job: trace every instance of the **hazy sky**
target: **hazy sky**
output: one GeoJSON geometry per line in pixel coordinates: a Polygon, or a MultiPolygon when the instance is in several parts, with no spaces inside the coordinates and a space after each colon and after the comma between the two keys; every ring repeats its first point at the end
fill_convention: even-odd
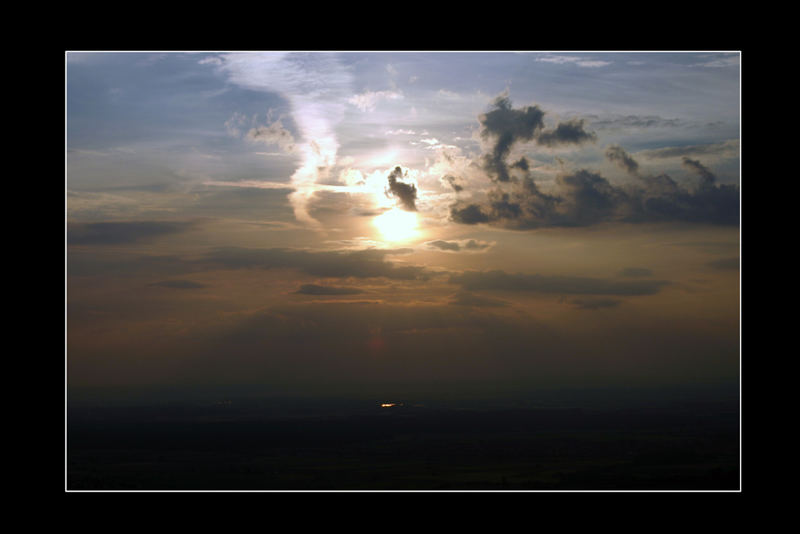
{"type": "Polygon", "coordinates": [[[475,385],[502,390],[560,386],[649,385],[735,382],[739,372],[740,68],[739,53],[373,52],[132,53],[68,52],[66,64],[67,373],[70,386],[140,386],[255,385],[279,393],[452,390],[475,385]]]}

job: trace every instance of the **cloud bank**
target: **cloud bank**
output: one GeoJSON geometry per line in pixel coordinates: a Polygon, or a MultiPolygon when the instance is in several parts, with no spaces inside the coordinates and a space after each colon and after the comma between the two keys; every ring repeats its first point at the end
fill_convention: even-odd
{"type": "Polygon", "coordinates": [[[69,245],[115,245],[128,244],[151,240],[162,236],[184,232],[195,226],[190,222],[164,221],[129,221],[124,222],[71,223],[67,226],[67,241],[69,245]]]}
{"type": "Polygon", "coordinates": [[[257,268],[264,269],[295,269],[314,276],[337,278],[355,277],[360,278],[382,277],[399,280],[425,279],[429,274],[423,266],[400,265],[385,260],[386,256],[407,253],[409,249],[370,249],[355,251],[313,251],[283,248],[255,249],[236,247],[225,247],[213,250],[198,262],[204,265],[215,265],[219,267],[231,269],[257,268]]]}
{"type": "Polygon", "coordinates": [[[553,294],[607,295],[630,296],[652,295],[657,293],[670,282],[664,280],[644,280],[640,279],[626,280],[569,276],[549,276],[537,274],[509,273],[499,270],[489,271],[468,271],[450,276],[450,282],[458,285],[467,290],[491,290],[553,294]]]}
{"type": "MultiPolygon", "coordinates": [[[[653,175],[642,173],[639,163],[620,146],[612,145],[606,148],[605,157],[637,180],[633,185],[617,186],[599,172],[588,169],[561,170],[550,189],[543,191],[536,182],[530,163],[524,156],[513,162],[508,162],[513,144],[531,141],[549,147],[565,144],[579,145],[598,141],[595,133],[585,131],[583,119],[572,119],[546,131],[543,119],[545,113],[537,105],[514,109],[506,95],[502,95],[494,101],[494,109],[480,117],[482,140],[491,142],[480,159],[481,167],[493,187],[470,201],[458,200],[450,206],[450,219],[457,223],[470,225],[487,224],[513,229],[528,229],[546,227],[576,227],[608,222],[652,222],[675,221],[733,225],[739,223],[739,190],[735,185],[719,184],[714,172],[698,160],[683,156],[683,166],[698,176],[699,180],[693,188],[683,187],[667,174],[653,175]]],[[[447,183],[455,183],[455,177],[446,179],[447,183]]]]}

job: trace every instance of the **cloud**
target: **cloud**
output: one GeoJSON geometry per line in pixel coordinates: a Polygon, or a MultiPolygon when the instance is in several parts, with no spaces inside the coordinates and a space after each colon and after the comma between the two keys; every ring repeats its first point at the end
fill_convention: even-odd
{"type": "Polygon", "coordinates": [[[379,102],[383,100],[398,100],[403,99],[403,94],[396,91],[370,91],[355,95],[348,99],[348,103],[352,104],[358,108],[363,112],[374,110],[379,102]]]}
{"type": "Polygon", "coordinates": [[[235,247],[226,247],[213,250],[198,262],[201,264],[233,269],[255,268],[268,269],[295,269],[310,275],[322,277],[341,278],[353,277],[360,278],[382,277],[400,280],[426,279],[428,274],[424,266],[396,265],[385,260],[385,256],[409,253],[411,249],[369,249],[357,251],[312,251],[286,248],[254,249],[235,247]]]}
{"type": "Polygon", "coordinates": [[[206,285],[195,282],[188,280],[167,280],[165,281],[157,282],[150,285],[177,289],[195,289],[207,287],[206,285]]]}
{"type": "Polygon", "coordinates": [[[331,295],[351,295],[364,293],[359,289],[350,287],[325,286],[314,284],[304,284],[295,293],[300,294],[320,296],[331,295]]]}
{"type": "Polygon", "coordinates": [[[508,306],[508,302],[501,300],[473,294],[466,291],[461,291],[454,295],[448,303],[452,305],[476,307],[504,307],[508,306]]]}
{"type": "Polygon", "coordinates": [[[580,67],[591,68],[597,68],[607,66],[611,64],[611,62],[602,60],[588,59],[584,57],[555,55],[544,55],[546,56],[537,57],[536,61],[557,64],[572,64],[580,67]]]}
{"type": "Polygon", "coordinates": [[[601,222],[623,219],[632,209],[632,199],[624,190],[611,184],[608,180],[599,174],[582,169],[572,173],[559,175],[556,180],[559,187],[559,209],[554,218],[562,226],[583,226],[601,222]]]}
{"type": "Polygon", "coordinates": [[[460,192],[465,188],[457,182],[457,178],[452,175],[444,175],[441,179],[449,184],[452,189],[456,192],[460,192]]]}
{"type": "Polygon", "coordinates": [[[612,185],[600,175],[586,170],[580,170],[559,175],[555,182],[557,189],[552,193],[543,193],[529,175],[512,185],[510,190],[495,189],[488,192],[486,201],[481,205],[474,203],[465,206],[459,202],[451,206],[451,220],[466,224],[488,223],[514,229],[524,229],[559,226],[565,227],[590,225],[598,222],[623,219],[630,208],[631,201],[625,191],[612,185]]]}
{"type": "Polygon", "coordinates": [[[234,53],[217,56],[221,62],[215,68],[228,77],[229,82],[250,90],[278,93],[287,99],[292,109],[292,117],[303,139],[294,151],[301,156],[301,164],[291,177],[291,184],[295,191],[289,195],[296,219],[318,229],[322,226],[308,212],[307,204],[316,189],[315,185],[320,177],[335,165],[339,145],[336,134],[335,127],[344,116],[347,96],[352,94],[352,73],[340,63],[335,54],[271,52],[254,53],[234,53]]]}
{"type": "Polygon", "coordinates": [[[693,160],[687,157],[683,157],[683,165],[698,174],[701,178],[701,182],[700,187],[704,189],[713,186],[716,181],[716,176],[706,167],[697,160],[693,160]]]}
{"type": "Polygon", "coordinates": [[[740,259],[737,257],[732,257],[723,259],[715,260],[707,263],[708,266],[719,270],[738,270],[740,266],[740,259]]]}
{"type": "MultiPolygon", "coordinates": [[[[651,175],[642,173],[638,162],[619,145],[606,147],[605,156],[638,180],[624,186],[613,185],[605,176],[588,169],[564,170],[556,176],[552,187],[545,192],[536,185],[529,161],[524,157],[509,165],[506,161],[510,145],[518,138],[542,138],[543,132],[536,133],[525,128],[521,136],[506,132],[497,134],[504,142],[497,141],[481,159],[485,171],[495,187],[486,192],[483,199],[479,195],[468,201],[460,200],[450,205],[450,219],[456,223],[472,225],[485,224],[520,230],[547,227],[564,227],[587,226],[605,222],[623,222],[632,223],[677,221],[731,225],[739,223],[739,190],[735,185],[718,184],[715,174],[701,162],[684,156],[682,164],[701,178],[694,190],[682,187],[667,174],[651,175]]],[[[502,114],[495,117],[484,132],[501,132],[500,124],[512,124],[520,118],[517,111],[511,109],[507,99],[498,98],[495,102],[502,114]]],[[[582,137],[580,128],[562,129],[565,140],[577,141],[582,137]]]]}
{"type": "Polygon", "coordinates": [[[622,270],[619,274],[620,276],[633,278],[644,277],[652,276],[653,273],[651,269],[636,267],[630,267],[622,270]]]}
{"type": "Polygon", "coordinates": [[[589,116],[591,127],[599,129],[639,128],[656,128],[677,127],[685,125],[684,121],[680,119],[669,119],[654,115],[630,115],[620,116],[616,115],[603,118],[595,115],[589,116]]]}
{"type": "Polygon", "coordinates": [[[453,222],[472,225],[483,223],[519,230],[547,227],[566,227],[587,226],[605,222],[641,223],[646,222],[689,222],[731,225],[739,222],[739,189],[732,185],[713,185],[706,181],[694,192],[681,188],[669,175],[642,176],[640,186],[628,189],[613,185],[603,175],[584,169],[556,176],[554,191],[544,194],[528,179],[519,184],[514,184],[509,192],[496,189],[488,192],[483,203],[457,202],[450,207],[450,217],[453,222]]]}
{"type": "Polygon", "coordinates": [[[67,230],[67,241],[69,245],[114,245],[134,243],[151,240],[164,236],[187,231],[193,227],[195,223],[187,222],[161,221],[134,221],[130,222],[69,223],[67,230]]]}
{"type": "Polygon", "coordinates": [[[490,220],[488,215],[482,211],[481,207],[476,204],[469,204],[463,207],[456,205],[452,206],[450,213],[451,220],[458,223],[471,225],[483,223],[488,223],[490,220]]]}
{"type": "Polygon", "coordinates": [[[501,270],[490,271],[468,271],[450,276],[450,283],[461,285],[465,290],[492,290],[554,294],[608,295],[625,296],[635,296],[656,294],[670,282],[663,280],[627,280],[566,276],[549,276],[537,274],[507,273],[501,270]]]}
{"type": "Polygon", "coordinates": [[[514,143],[533,140],[538,132],[544,128],[544,111],[537,106],[527,106],[521,109],[513,109],[510,101],[506,95],[500,95],[493,102],[494,109],[480,116],[481,129],[480,134],[484,140],[493,140],[494,143],[489,154],[484,155],[483,164],[490,177],[501,182],[507,182],[511,180],[505,161],[514,143]]]}
{"type": "Polygon", "coordinates": [[[690,66],[694,67],[717,68],[738,67],[739,65],[740,58],[738,53],[730,53],[726,54],[709,55],[707,60],[690,66]]]}
{"type": "Polygon", "coordinates": [[[618,307],[622,301],[613,299],[601,298],[590,298],[586,299],[577,299],[570,301],[576,308],[586,310],[594,310],[618,307]]]}
{"type": "Polygon", "coordinates": [[[597,137],[594,132],[586,132],[584,129],[584,119],[572,119],[566,122],[559,123],[555,129],[541,132],[537,139],[537,143],[550,147],[568,144],[579,144],[596,141],[597,137]]]}
{"type": "Polygon", "coordinates": [[[520,109],[513,109],[511,102],[506,94],[501,94],[493,102],[494,109],[478,117],[481,125],[480,135],[482,139],[493,143],[489,152],[482,156],[482,166],[492,180],[502,183],[512,182],[511,171],[516,168],[524,171],[528,171],[528,163],[524,158],[510,164],[506,161],[513,146],[518,143],[534,141],[543,146],[552,147],[573,144],[578,145],[597,140],[596,134],[584,131],[584,119],[572,119],[560,123],[553,129],[545,130],[544,118],[545,112],[537,106],[526,106],[520,109]]]}
{"type": "Polygon", "coordinates": [[[245,136],[247,140],[254,142],[258,142],[270,145],[278,145],[284,152],[293,153],[296,149],[295,140],[291,133],[284,128],[280,120],[278,120],[267,126],[260,126],[250,129],[245,136]]]}
{"type": "Polygon", "coordinates": [[[397,180],[403,176],[402,168],[398,166],[388,175],[389,190],[392,196],[396,197],[400,201],[403,208],[408,211],[417,211],[416,205],[417,193],[416,187],[412,184],[403,183],[397,180]]]}
{"type": "Polygon", "coordinates": [[[648,159],[661,159],[675,157],[696,156],[708,156],[737,157],[739,153],[739,140],[728,140],[723,142],[699,145],[692,145],[645,150],[637,153],[648,159]]]}
{"type": "Polygon", "coordinates": [[[224,123],[227,133],[232,137],[239,138],[242,134],[241,129],[246,125],[247,121],[247,117],[239,112],[234,112],[232,116],[224,123]]]}
{"type": "Polygon", "coordinates": [[[612,145],[607,148],[605,154],[607,159],[619,165],[629,173],[636,175],[638,172],[639,165],[620,145],[612,145]]]}
{"type": "Polygon", "coordinates": [[[635,212],[630,218],[631,222],[642,221],[679,221],[721,224],[739,224],[739,191],[736,186],[725,184],[716,184],[716,176],[712,171],[700,162],[684,156],[682,161],[684,166],[698,175],[701,179],[693,192],[680,186],[670,176],[663,174],[655,176],[641,174],[638,169],[638,163],[620,147],[612,147],[605,153],[608,159],[619,164],[631,174],[639,179],[640,188],[632,193],[636,203],[635,212]]]}
{"type": "Polygon", "coordinates": [[[440,240],[428,242],[424,244],[430,248],[434,248],[439,249],[445,251],[458,251],[461,249],[460,245],[456,242],[451,242],[440,240]]]}
{"type": "Polygon", "coordinates": [[[494,244],[472,239],[467,240],[453,241],[438,240],[427,242],[424,244],[429,248],[453,252],[480,252],[488,249],[494,244]]]}

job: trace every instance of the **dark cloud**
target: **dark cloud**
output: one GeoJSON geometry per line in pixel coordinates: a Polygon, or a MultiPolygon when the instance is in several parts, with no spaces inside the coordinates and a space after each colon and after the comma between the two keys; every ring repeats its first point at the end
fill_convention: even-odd
{"type": "Polygon", "coordinates": [[[668,175],[644,175],[638,172],[638,163],[620,147],[611,147],[606,153],[607,158],[618,163],[639,179],[639,187],[632,192],[636,202],[635,211],[629,218],[630,222],[645,221],[679,221],[721,224],[739,224],[739,190],[735,185],[716,184],[716,175],[699,161],[684,157],[683,162],[684,166],[699,175],[701,180],[697,187],[692,191],[681,186],[668,175]]]}
{"type": "Polygon", "coordinates": [[[716,175],[699,161],[684,158],[684,165],[700,176],[701,182],[692,190],[683,187],[666,174],[653,176],[640,173],[637,161],[619,146],[611,146],[606,151],[606,158],[618,164],[638,180],[634,183],[623,187],[615,185],[598,173],[585,169],[564,173],[556,177],[554,189],[546,193],[539,189],[525,164],[515,166],[525,173],[520,179],[487,192],[484,201],[468,203],[457,202],[451,206],[451,220],[463,224],[476,224],[485,223],[515,229],[586,226],[604,222],[659,222],[676,221],[732,225],[739,223],[739,190],[735,185],[716,184],[716,175]]]}
{"type": "Polygon", "coordinates": [[[452,188],[455,192],[459,192],[463,190],[463,186],[457,183],[457,177],[450,175],[446,175],[441,179],[448,183],[452,188]]]}
{"type": "Polygon", "coordinates": [[[454,295],[448,304],[461,306],[480,307],[504,307],[508,306],[508,302],[501,300],[473,294],[466,291],[461,291],[454,295]]]}
{"type": "Polygon", "coordinates": [[[732,257],[723,259],[715,260],[707,263],[707,265],[713,268],[721,270],[738,270],[740,266],[740,261],[738,257],[732,257]]]}
{"type": "Polygon", "coordinates": [[[519,169],[523,171],[527,171],[530,169],[530,165],[527,159],[523,156],[517,161],[511,164],[509,168],[515,169],[519,169]]]}
{"type": "Polygon", "coordinates": [[[594,310],[618,307],[622,301],[618,300],[603,298],[590,298],[586,299],[575,299],[570,302],[578,309],[590,310],[594,310]]]}
{"type": "Polygon", "coordinates": [[[202,266],[186,260],[177,256],[159,256],[132,254],[126,254],[116,251],[113,256],[103,254],[99,255],[89,250],[81,248],[71,248],[67,254],[67,272],[69,276],[115,276],[119,277],[136,276],[144,273],[156,277],[163,277],[184,276],[188,274],[204,270],[202,266]]]}
{"type": "Polygon", "coordinates": [[[496,290],[520,292],[520,291],[553,294],[613,295],[620,296],[627,296],[650,295],[657,293],[670,282],[663,280],[626,280],[565,276],[548,276],[537,274],[507,273],[500,270],[491,271],[467,271],[461,274],[450,275],[450,282],[459,285],[468,290],[496,290]]]}
{"type": "Polygon", "coordinates": [[[67,242],[71,245],[113,245],[133,243],[155,239],[162,236],[184,232],[192,228],[194,224],[190,222],[158,221],[134,221],[130,222],[69,223],[67,229],[67,242]]]}
{"type": "Polygon", "coordinates": [[[676,220],[690,222],[721,224],[739,224],[739,206],[740,200],[738,187],[728,184],[716,184],[716,175],[699,161],[684,157],[683,165],[700,176],[700,181],[696,188],[692,191],[680,186],[668,175],[650,176],[642,176],[641,180],[645,187],[640,196],[642,209],[640,215],[643,220],[676,220]]]}
{"type": "Polygon", "coordinates": [[[638,164],[623,148],[618,145],[612,145],[607,148],[605,154],[609,160],[618,164],[630,174],[637,175],[638,171],[638,164]]]}
{"type": "Polygon", "coordinates": [[[369,249],[358,251],[311,251],[281,248],[263,249],[252,249],[235,247],[217,248],[199,262],[208,265],[215,265],[225,268],[251,268],[274,269],[284,268],[295,269],[314,276],[340,278],[353,277],[360,278],[383,277],[392,279],[409,280],[424,278],[428,275],[424,267],[405,265],[396,265],[384,259],[388,255],[409,253],[409,249],[369,249]]]}
{"type": "Polygon", "coordinates": [[[331,295],[351,295],[364,293],[360,289],[348,287],[325,286],[314,284],[304,284],[295,293],[300,294],[320,296],[331,295]]]}
{"type": "Polygon", "coordinates": [[[483,156],[483,167],[492,179],[501,182],[509,182],[511,178],[505,161],[513,145],[518,142],[532,141],[544,126],[544,112],[537,106],[528,106],[521,109],[512,109],[510,100],[505,96],[499,96],[493,103],[495,109],[484,114],[479,117],[482,128],[481,135],[484,139],[494,141],[491,152],[483,156]]]}
{"type": "MultiPolygon", "coordinates": [[[[482,168],[496,187],[485,193],[485,198],[469,202],[459,201],[450,206],[450,219],[461,224],[486,224],[514,229],[585,226],[606,222],[661,222],[672,221],[720,224],[739,224],[739,189],[732,185],[718,185],[715,174],[699,161],[684,157],[683,164],[701,177],[701,181],[694,190],[686,189],[665,174],[655,176],[641,174],[638,162],[619,145],[608,146],[605,153],[607,159],[617,164],[638,180],[633,184],[618,187],[599,173],[586,169],[564,172],[556,177],[553,189],[542,192],[535,182],[530,163],[524,156],[510,164],[506,160],[516,142],[535,141],[543,145],[579,144],[598,140],[594,132],[586,132],[584,119],[571,119],[550,130],[544,130],[544,112],[536,106],[513,109],[507,96],[502,95],[493,102],[494,109],[480,116],[481,136],[492,144],[480,160],[482,168]]],[[[656,117],[631,117],[624,118],[630,124],[656,125],[664,122],[656,117]]]]}
{"type": "Polygon", "coordinates": [[[595,128],[602,129],[633,128],[672,127],[676,127],[685,125],[685,123],[679,119],[668,119],[657,116],[626,115],[628,116],[623,116],[608,118],[602,118],[595,116],[590,116],[591,126],[595,128]]]}
{"type": "Polygon", "coordinates": [[[559,123],[555,129],[542,132],[536,139],[539,144],[550,147],[568,144],[581,144],[587,142],[595,142],[597,138],[595,132],[586,132],[584,129],[584,120],[578,119],[572,119],[566,122],[559,123]]]}
{"type": "Polygon", "coordinates": [[[469,239],[463,246],[466,250],[483,250],[488,248],[493,245],[490,243],[480,242],[473,239],[469,239]]]}
{"type": "Polygon", "coordinates": [[[653,273],[650,269],[637,267],[630,267],[624,269],[620,272],[620,276],[633,278],[644,277],[652,276],[653,273]]]}
{"type": "Polygon", "coordinates": [[[554,222],[561,226],[584,226],[606,221],[621,220],[633,210],[631,197],[622,189],[613,185],[606,179],[600,175],[586,170],[579,170],[573,173],[558,176],[556,181],[559,187],[560,202],[558,211],[554,222]]]}
{"type": "Polygon", "coordinates": [[[470,251],[474,252],[486,250],[492,246],[492,243],[478,241],[474,239],[472,239],[465,241],[449,241],[439,240],[427,242],[424,244],[429,247],[445,251],[459,252],[460,251],[470,251]]]}
{"type": "Polygon", "coordinates": [[[476,204],[470,204],[460,208],[458,205],[451,206],[451,219],[456,222],[464,224],[471,224],[488,223],[490,220],[488,215],[482,211],[481,207],[476,204]]]}
{"type": "Polygon", "coordinates": [[[448,251],[459,251],[461,248],[458,242],[450,242],[442,240],[438,240],[425,243],[427,246],[438,249],[448,251]]]}
{"type": "Polygon", "coordinates": [[[527,106],[520,109],[513,109],[510,101],[506,95],[500,95],[493,103],[494,109],[479,117],[482,138],[493,143],[490,152],[482,156],[482,166],[492,180],[501,183],[512,182],[511,170],[518,169],[524,171],[529,171],[529,163],[524,157],[508,165],[506,160],[514,144],[521,142],[535,141],[542,146],[552,147],[570,144],[580,144],[597,141],[596,133],[586,131],[584,127],[585,121],[581,119],[572,119],[560,123],[553,129],[545,130],[544,119],[545,112],[537,106],[527,106]]]}
{"type": "Polygon", "coordinates": [[[716,181],[716,176],[706,167],[697,160],[693,160],[687,157],[683,157],[683,165],[698,174],[701,178],[700,188],[708,188],[714,185],[716,181]]]}
{"type": "Polygon", "coordinates": [[[584,226],[604,221],[624,219],[631,210],[632,201],[625,191],[612,185],[600,175],[586,170],[580,170],[570,174],[564,174],[556,178],[557,195],[545,193],[539,190],[532,178],[527,177],[511,186],[510,190],[495,189],[487,193],[485,205],[471,204],[464,206],[457,204],[451,206],[451,219],[465,224],[490,223],[510,228],[519,229],[559,226],[584,226]]]}
{"type": "Polygon", "coordinates": [[[409,184],[397,181],[404,176],[401,167],[397,166],[388,176],[389,188],[390,194],[400,200],[403,209],[410,211],[416,211],[417,209],[415,204],[417,196],[417,189],[413,184],[409,184]]]}
{"type": "Polygon", "coordinates": [[[150,285],[157,286],[178,289],[194,289],[207,287],[206,285],[195,282],[188,280],[167,280],[165,281],[157,282],[150,285]]]}

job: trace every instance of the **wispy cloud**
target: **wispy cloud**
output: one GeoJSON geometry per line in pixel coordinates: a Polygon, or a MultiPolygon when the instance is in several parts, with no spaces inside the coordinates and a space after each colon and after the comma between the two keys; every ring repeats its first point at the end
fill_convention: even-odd
{"type": "Polygon", "coordinates": [[[557,55],[545,55],[536,59],[536,61],[557,64],[572,64],[579,67],[590,68],[595,68],[607,66],[611,64],[611,62],[603,60],[591,59],[584,57],[557,55]]]}
{"type": "Polygon", "coordinates": [[[403,99],[403,94],[396,91],[379,91],[375,92],[367,92],[355,95],[348,99],[348,103],[352,104],[364,112],[374,110],[379,102],[383,100],[398,100],[403,99]]]}
{"type": "Polygon", "coordinates": [[[68,224],[67,233],[67,240],[70,245],[117,245],[135,243],[142,241],[152,240],[162,236],[184,232],[192,228],[194,224],[190,222],[158,221],[123,221],[118,222],[76,223],[68,224]]]}
{"type": "Polygon", "coordinates": [[[266,126],[260,126],[250,129],[245,136],[250,142],[258,142],[270,145],[277,145],[284,151],[289,153],[294,152],[296,148],[295,139],[289,131],[284,128],[280,120],[266,126]]]}
{"type": "Polygon", "coordinates": [[[717,68],[724,68],[728,67],[739,66],[739,53],[731,54],[727,54],[715,56],[711,56],[705,61],[693,65],[694,67],[717,68]]]}
{"type": "Polygon", "coordinates": [[[316,190],[315,185],[323,172],[335,165],[339,145],[334,128],[344,116],[346,98],[351,95],[352,74],[341,65],[334,54],[269,52],[265,53],[235,53],[218,56],[219,63],[214,66],[228,77],[229,82],[251,90],[279,93],[290,102],[294,121],[303,140],[296,148],[302,159],[302,163],[292,176],[291,183],[295,190],[289,197],[298,220],[319,228],[319,223],[309,214],[308,203],[316,190]]]}
{"type": "Polygon", "coordinates": [[[336,286],[324,286],[316,284],[304,284],[294,293],[317,296],[337,296],[362,294],[364,291],[357,288],[336,286]]]}
{"type": "Polygon", "coordinates": [[[572,276],[552,276],[536,274],[510,273],[498,270],[484,272],[472,271],[467,271],[459,275],[451,275],[449,282],[460,285],[467,290],[496,290],[501,291],[567,294],[632,296],[651,295],[658,293],[662,287],[670,283],[665,280],[636,279],[626,280],[582,277],[572,276]]]}
{"type": "Polygon", "coordinates": [[[448,252],[484,252],[490,248],[495,244],[473,239],[469,239],[467,240],[454,240],[450,241],[440,240],[430,241],[425,243],[427,248],[448,252]]]}

